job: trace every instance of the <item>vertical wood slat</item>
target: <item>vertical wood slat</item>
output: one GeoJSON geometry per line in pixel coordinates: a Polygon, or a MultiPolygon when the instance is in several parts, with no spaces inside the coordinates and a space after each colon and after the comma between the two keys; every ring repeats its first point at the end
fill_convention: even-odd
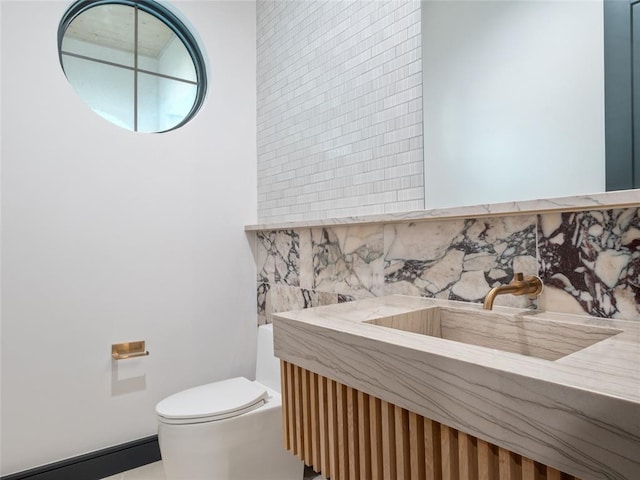
{"type": "Polygon", "coordinates": [[[334,381],[327,379],[328,411],[328,430],[329,462],[329,466],[327,476],[334,480],[339,480],[338,474],[339,475],[337,466],[338,460],[337,435],[337,424],[336,401],[336,384],[334,381]]]}
{"type": "Polygon", "coordinates": [[[410,452],[409,439],[409,412],[401,407],[394,406],[395,439],[396,465],[397,478],[406,479],[410,478],[410,460],[409,456],[410,452]]]}
{"type": "Polygon", "coordinates": [[[330,471],[329,452],[329,434],[327,384],[327,378],[319,375],[317,378],[318,385],[319,431],[320,453],[320,461],[319,472],[326,472],[328,476],[330,471]]]}
{"type": "Polygon", "coordinates": [[[499,480],[517,480],[516,470],[515,459],[511,452],[507,450],[500,448],[498,456],[499,466],[499,480]]]}
{"type": "Polygon", "coordinates": [[[304,431],[303,433],[302,410],[302,402],[301,379],[300,379],[302,368],[295,366],[293,367],[294,401],[294,424],[296,433],[295,438],[294,454],[300,459],[304,460],[303,439],[304,431]]]}
{"type": "Polygon", "coordinates": [[[311,438],[311,456],[310,460],[312,468],[317,471],[321,469],[320,461],[319,416],[319,399],[317,374],[310,372],[308,380],[309,384],[309,398],[311,438]]]}
{"type": "Polygon", "coordinates": [[[283,445],[321,474],[335,480],[580,480],[574,477],[419,415],[286,362],[281,363],[283,445]]]}
{"type": "Polygon", "coordinates": [[[335,475],[337,480],[347,480],[349,477],[349,468],[348,441],[347,411],[346,402],[346,387],[338,382],[336,387],[337,411],[337,420],[338,426],[336,442],[338,446],[338,467],[339,475],[335,475]]]}
{"type": "Polygon", "coordinates": [[[372,438],[370,429],[369,400],[369,396],[361,391],[357,391],[358,419],[358,445],[359,471],[358,479],[371,479],[371,464],[372,438]]]}
{"type": "Polygon", "coordinates": [[[422,417],[412,412],[409,412],[409,446],[410,468],[410,480],[425,480],[425,452],[424,423],[422,417]]]}
{"type": "Polygon", "coordinates": [[[291,396],[287,387],[287,377],[286,372],[287,364],[284,362],[280,362],[280,377],[281,381],[282,403],[282,434],[283,446],[285,450],[291,450],[289,433],[288,428],[289,424],[287,420],[289,409],[288,401],[291,396]]]}
{"type": "Polygon", "coordinates": [[[547,480],[561,480],[562,474],[557,470],[550,467],[547,467],[547,480]]]}
{"type": "Polygon", "coordinates": [[[346,387],[346,400],[347,440],[347,461],[349,469],[349,480],[357,480],[360,474],[359,457],[359,445],[358,422],[358,417],[359,413],[358,408],[357,391],[349,387],[346,387]]]}
{"type": "Polygon", "coordinates": [[[462,432],[458,432],[458,445],[459,475],[461,479],[469,478],[478,478],[478,463],[477,442],[475,438],[462,432]]]}
{"type": "Polygon", "coordinates": [[[310,394],[310,386],[309,377],[311,373],[307,370],[301,369],[300,380],[300,385],[302,400],[301,404],[302,412],[302,440],[303,458],[310,462],[312,457],[311,446],[311,417],[310,394]]]}
{"type": "Polygon", "coordinates": [[[523,457],[522,460],[522,480],[536,480],[535,475],[535,462],[530,459],[523,457]]]}
{"type": "Polygon", "coordinates": [[[382,480],[383,476],[382,453],[382,401],[370,395],[369,400],[370,430],[371,438],[371,480],[382,480]]]}
{"type": "Polygon", "coordinates": [[[296,394],[294,390],[294,376],[293,371],[294,367],[291,363],[286,365],[287,378],[286,382],[287,386],[287,394],[289,397],[288,406],[289,410],[287,415],[288,419],[289,443],[289,447],[293,454],[297,454],[296,443],[296,438],[297,436],[295,426],[295,398],[296,394]]]}
{"type": "Polygon", "coordinates": [[[442,459],[440,435],[440,424],[429,419],[423,417],[424,431],[425,455],[425,470],[426,480],[440,480],[442,477],[442,459]]]}
{"type": "Polygon", "coordinates": [[[498,466],[497,448],[483,440],[479,439],[477,441],[478,465],[478,480],[491,480],[497,478],[498,466]]]}
{"type": "Polygon", "coordinates": [[[457,431],[445,425],[441,425],[440,431],[442,467],[442,476],[443,480],[460,480],[458,469],[458,444],[457,431]]]}
{"type": "Polygon", "coordinates": [[[396,480],[396,445],[394,440],[395,432],[395,425],[394,406],[381,399],[381,418],[382,452],[383,474],[384,480],[396,480]]]}

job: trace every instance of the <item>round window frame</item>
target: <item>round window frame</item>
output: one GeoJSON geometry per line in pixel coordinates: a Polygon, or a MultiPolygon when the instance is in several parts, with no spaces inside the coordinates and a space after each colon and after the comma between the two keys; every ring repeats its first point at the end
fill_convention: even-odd
{"type": "MultiPolygon", "coordinates": [[[[193,105],[188,114],[177,124],[169,129],[146,133],[165,133],[178,129],[190,121],[195,116],[202,106],[206,96],[208,84],[207,66],[203,52],[196,37],[180,18],[167,7],[154,0],[76,0],[64,13],[58,27],[57,36],[58,57],[62,70],[66,74],[63,62],[62,43],[66,32],[70,24],[83,12],[102,5],[123,5],[138,9],[156,18],[166,25],[180,40],[185,47],[190,56],[194,66],[196,75],[196,93],[193,105]]],[[[143,133],[136,130],[128,130],[137,133],[143,133]]]]}

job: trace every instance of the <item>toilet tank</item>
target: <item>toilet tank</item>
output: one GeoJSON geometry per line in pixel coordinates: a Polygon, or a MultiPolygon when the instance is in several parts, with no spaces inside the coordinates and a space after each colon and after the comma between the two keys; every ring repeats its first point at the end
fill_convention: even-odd
{"type": "Polygon", "coordinates": [[[280,393],[281,392],[280,373],[280,360],[274,356],[274,351],[273,324],[266,324],[258,327],[256,367],[256,380],[266,386],[280,393]]]}

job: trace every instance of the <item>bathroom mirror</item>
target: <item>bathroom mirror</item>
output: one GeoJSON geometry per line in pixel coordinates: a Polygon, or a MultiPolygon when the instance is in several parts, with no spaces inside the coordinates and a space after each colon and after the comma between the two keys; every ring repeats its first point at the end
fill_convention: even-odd
{"type": "Polygon", "coordinates": [[[96,113],[113,124],[135,132],[166,132],[182,126],[194,116],[203,103],[207,84],[205,61],[201,50],[193,34],[178,17],[176,12],[155,1],[104,0],[76,1],[63,16],[58,32],[58,44],[60,63],[68,80],[81,99],[96,113]]]}
{"type": "Polygon", "coordinates": [[[533,0],[507,1],[478,0],[474,1],[422,1],[422,33],[425,199],[427,209],[590,194],[606,191],[640,187],[640,162],[632,150],[633,134],[630,127],[633,123],[631,65],[621,65],[620,59],[630,63],[633,22],[631,12],[634,7],[630,0],[540,1],[533,0]],[[610,91],[619,95],[612,100],[610,91]]]}

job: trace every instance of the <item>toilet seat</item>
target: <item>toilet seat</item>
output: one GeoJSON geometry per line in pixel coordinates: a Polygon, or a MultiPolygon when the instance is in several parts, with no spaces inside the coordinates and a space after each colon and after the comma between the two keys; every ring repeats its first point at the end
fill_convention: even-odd
{"type": "Polygon", "coordinates": [[[259,383],[250,381],[243,377],[237,377],[196,387],[171,395],[157,404],[156,411],[161,422],[169,424],[191,424],[215,421],[235,417],[259,408],[263,405],[268,397],[267,389],[259,383]]]}

